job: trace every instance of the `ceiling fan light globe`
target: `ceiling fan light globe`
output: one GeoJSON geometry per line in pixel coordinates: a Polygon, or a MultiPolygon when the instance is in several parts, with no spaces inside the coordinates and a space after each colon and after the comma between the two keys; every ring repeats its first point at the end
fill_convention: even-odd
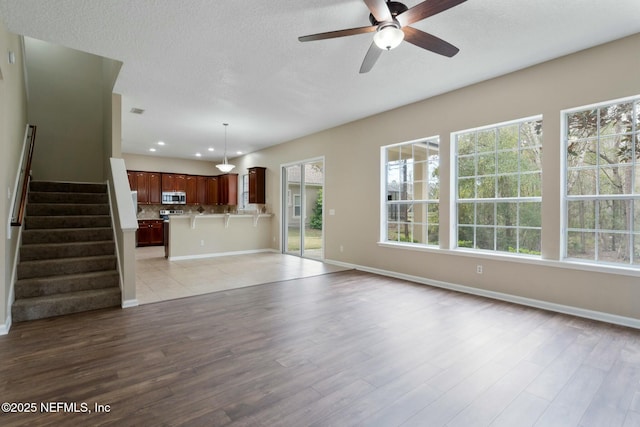
{"type": "Polygon", "coordinates": [[[401,29],[396,27],[397,26],[390,25],[382,27],[378,30],[374,36],[374,42],[380,49],[385,50],[390,50],[395,48],[403,41],[404,37],[404,33],[401,29]]]}

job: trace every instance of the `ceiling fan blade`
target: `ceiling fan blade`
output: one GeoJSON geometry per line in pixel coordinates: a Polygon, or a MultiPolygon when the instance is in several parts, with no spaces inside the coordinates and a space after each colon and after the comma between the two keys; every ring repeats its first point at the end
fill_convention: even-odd
{"type": "Polygon", "coordinates": [[[449,57],[456,55],[459,51],[458,48],[443,40],[437,37],[417,29],[410,27],[403,27],[402,30],[405,34],[404,40],[424,49],[449,57]]]}
{"type": "Polygon", "coordinates": [[[366,54],[360,69],[359,73],[366,73],[370,71],[373,67],[383,51],[373,41],[370,47],[366,54]]]}
{"type": "Polygon", "coordinates": [[[403,27],[437,14],[466,1],[467,0],[426,0],[419,4],[400,14],[396,18],[402,27],[403,27]]]}
{"type": "Polygon", "coordinates": [[[392,21],[392,16],[388,6],[385,0],[363,0],[371,12],[371,13],[378,22],[392,21]]]}
{"type": "Polygon", "coordinates": [[[340,30],[327,32],[304,36],[298,38],[300,42],[304,42],[311,41],[329,39],[360,34],[372,32],[376,31],[377,27],[375,26],[368,26],[366,27],[362,27],[340,30]]]}

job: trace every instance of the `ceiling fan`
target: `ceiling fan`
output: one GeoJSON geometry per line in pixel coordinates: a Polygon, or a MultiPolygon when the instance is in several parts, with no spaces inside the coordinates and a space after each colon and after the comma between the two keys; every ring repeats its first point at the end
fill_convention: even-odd
{"type": "Polygon", "coordinates": [[[439,38],[427,33],[409,26],[414,23],[444,11],[467,0],[426,0],[409,9],[405,4],[396,1],[384,0],[363,0],[370,11],[369,19],[372,25],[368,26],[321,33],[299,37],[299,41],[303,42],[342,37],[372,32],[376,32],[372,43],[366,54],[359,73],[365,73],[371,70],[383,50],[390,50],[398,46],[403,39],[421,48],[449,57],[453,56],[459,52],[458,48],[439,38]]]}

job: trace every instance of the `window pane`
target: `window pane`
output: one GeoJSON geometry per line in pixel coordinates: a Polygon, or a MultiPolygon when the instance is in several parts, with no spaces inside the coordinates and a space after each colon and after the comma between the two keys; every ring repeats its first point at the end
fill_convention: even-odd
{"type": "Polygon", "coordinates": [[[458,179],[458,197],[461,199],[475,198],[475,194],[476,180],[475,178],[467,178],[463,179],[458,179]]]}
{"type": "Polygon", "coordinates": [[[595,232],[580,232],[568,231],[567,248],[567,253],[568,257],[575,258],[595,260],[595,232]]]}
{"type": "Polygon", "coordinates": [[[458,247],[473,248],[474,246],[474,227],[466,227],[462,226],[458,228],[458,240],[457,245],[458,247]]]}
{"type": "Polygon", "coordinates": [[[597,136],[598,120],[596,108],[594,109],[568,114],[567,119],[568,132],[569,140],[589,138],[597,136]]]}
{"type": "Polygon", "coordinates": [[[390,222],[398,221],[400,217],[399,216],[399,209],[397,204],[388,204],[387,207],[387,221],[390,222]]]}
{"type": "Polygon", "coordinates": [[[520,172],[536,171],[541,170],[542,160],[542,154],[541,149],[537,148],[530,149],[520,150],[520,172]]]}
{"type": "Polygon", "coordinates": [[[413,232],[412,239],[410,243],[424,244],[428,244],[427,233],[428,231],[427,224],[421,223],[413,223],[413,232]]]}
{"type": "Polygon", "coordinates": [[[426,161],[426,160],[428,156],[428,148],[426,143],[422,142],[418,143],[416,143],[412,145],[413,149],[413,156],[414,162],[426,161]]]}
{"type": "Polygon", "coordinates": [[[478,203],[476,209],[477,216],[476,217],[476,224],[481,225],[494,225],[494,221],[495,215],[494,217],[495,203],[478,203]]]}
{"type": "Polygon", "coordinates": [[[640,203],[639,199],[632,202],[632,203],[634,215],[634,222],[633,231],[638,232],[640,232],[640,203]]]}
{"type": "Polygon", "coordinates": [[[629,263],[630,258],[629,235],[620,233],[598,233],[598,261],[606,262],[625,263],[629,263]]]}
{"type": "Polygon", "coordinates": [[[631,140],[630,135],[621,135],[613,137],[601,138],[599,145],[599,154],[601,158],[600,164],[607,164],[611,165],[615,164],[626,163],[632,160],[631,148],[631,140]]]}
{"type": "Polygon", "coordinates": [[[518,149],[519,127],[518,123],[513,125],[505,126],[498,129],[498,150],[509,149],[518,149]]]}
{"type": "Polygon", "coordinates": [[[476,182],[478,187],[477,190],[477,198],[493,198],[496,196],[495,183],[495,176],[490,176],[488,177],[481,177],[477,178],[476,182]]]}
{"type": "Polygon", "coordinates": [[[612,167],[601,167],[599,170],[599,194],[630,194],[632,191],[632,168],[628,166],[616,166],[612,167]]]}
{"type": "Polygon", "coordinates": [[[475,204],[471,203],[458,203],[458,223],[460,224],[469,225],[474,224],[475,212],[475,204]]]}
{"type": "Polygon", "coordinates": [[[518,175],[505,175],[503,176],[498,176],[498,180],[497,187],[498,192],[497,197],[518,197],[518,175]]]}
{"type": "Polygon", "coordinates": [[[634,234],[633,236],[634,244],[633,263],[639,266],[640,262],[640,234],[634,234]]]}
{"type": "Polygon", "coordinates": [[[517,252],[517,228],[508,227],[510,228],[498,228],[496,238],[497,240],[496,245],[498,251],[509,252],[517,252]]]}
{"type": "Polygon", "coordinates": [[[497,203],[497,219],[496,224],[502,226],[513,226],[517,225],[517,202],[513,202],[509,203],[497,203]]]}
{"type": "Polygon", "coordinates": [[[541,255],[541,229],[519,229],[519,253],[531,255],[541,255]]]}
{"type": "Polygon", "coordinates": [[[496,149],[496,129],[490,129],[492,130],[481,131],[477,133],[477,152],[479,153],[490,152],[494,152],[496,149]]]}
{"type": "Polygon", "coordinates": [[[468,133],[466,134],[461,134],[457,136],[457,151],[460,156],[464,155],[473,154],[475,151],[475,133],[468,133]]]}
{"type": "Polygon", "coordinates": [[[412,225],[408,223],[402,223],[398,224],[398,241],[401,242],[406,242],[410,243],[413,242],[412,227],[412,225]]]}
{"type": "Polygon", "coordinates": [[[431,225],[439,224],[439,204],[437,203],[429,203],[427,206],[428,218],[427,222],[431,225]]]}
{"type": "Polygon", "coordinates": [[[388,223],[387,228],[387,240],[390,241],[398,241],[398,235],[399,237],[398,230],[398,224],[396,223],[388,223]]]}
{"type": "Polygon", "coordinates": [[[476,248],[481,249],[494,250],[495,248],[494,243],[494,239],[495,227],[478,227],[476,230],[476,248]]]}
{"type": "Polygon", "coordinates": [[[600,135],[618,134],[632,131],[632,124],[633,102],[616,104],[600,108],[600,135]]]}
{"type": "Polygon", "coordinates": [[[396,146],[397,147],[390,147],[386,149],[387,157],[387,162],[390,163],[394,163],[400,160],[400,147],[396,146]]]}
{"type": "Polygon", "coordinates": [[[415,200],[425,200],[429,199],[429,194],[428,183],[425,181],[416,181],[413,185],[413,195],[415,200]]]}
{"type": "Polygon", "coordinates": [[[541,172],[535,173],[528,173],[520,175],[520,197],[540,197],[542,194],[541,184],[542,186],[541,177],[541,172]]]}
{"type": "Polygon", "coordinates": [[[584,166],[593,166],[597,165],[597,140],[578,140],[570,143],[567,148],[567,166],[570,168],[584,166]]]}
{"type": "Polygon", "coordinates": [[[431,225],[431,223],[428,227],[428,243],[432,245],[438,245],[439,243],[439,226],[437,225],[431,225]]]}
{"type": "Polygon", "coordinates": [[[495,157],[495,153],[488,153],[490,154],[479,155],[477,163],[477,175],[484,175],[495,174],[496,172],[495,157]]]}
{"type": "Polygon", "coordinates": [[[520,148],[538,147],[542,145],[542,120],[536,120],[522,123],[520,127],[520,148]]]}
{"type": "Polygon", "coordinates": [[[568,228],[579,229],[595,229],[595,201],[569,201],[567,214],[568,224],[568,228]]]}
{"type": "Polygon", "coordinates": [[[603,230],[625,230],[629,228],[629,219],[631,212],[631,202],[623,200],[603,200],[598,203],[599,209],[599,228],[603,230]]]}
{"type": "Polygon", "coordinates": [[[475,156],[464,156],[458,158],[458,176],[461,177],[472,176],[476,175],[475,168],[475,156]]]}
{"type": "Polygon", "coordinates": [[[524,227],[541,227],[541,202],[524,202],[519,204],[520,210],[520,225],[524,227]]]}
{"type": "Polygon", "coordinates": [[[567,194],[572,195],[589,195],[596,194],[596,169],[582,169],[580,170],[571,170],[567,172],[567,194]]]}
{"type": "Polygon", "coordinates": [[[511,173],[518,173],[518,151],[508,151],[504,152],[497,152],[498,157],[497,174],[511,173]]]}

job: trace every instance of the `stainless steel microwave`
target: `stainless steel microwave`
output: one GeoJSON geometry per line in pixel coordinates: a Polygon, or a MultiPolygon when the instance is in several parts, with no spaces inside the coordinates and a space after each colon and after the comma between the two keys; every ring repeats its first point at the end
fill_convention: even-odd
{"type": "Polygon", "coordinates": [[[162,204],[186,204],[186,193],[184,192],[162,192],[162,204]]]}

